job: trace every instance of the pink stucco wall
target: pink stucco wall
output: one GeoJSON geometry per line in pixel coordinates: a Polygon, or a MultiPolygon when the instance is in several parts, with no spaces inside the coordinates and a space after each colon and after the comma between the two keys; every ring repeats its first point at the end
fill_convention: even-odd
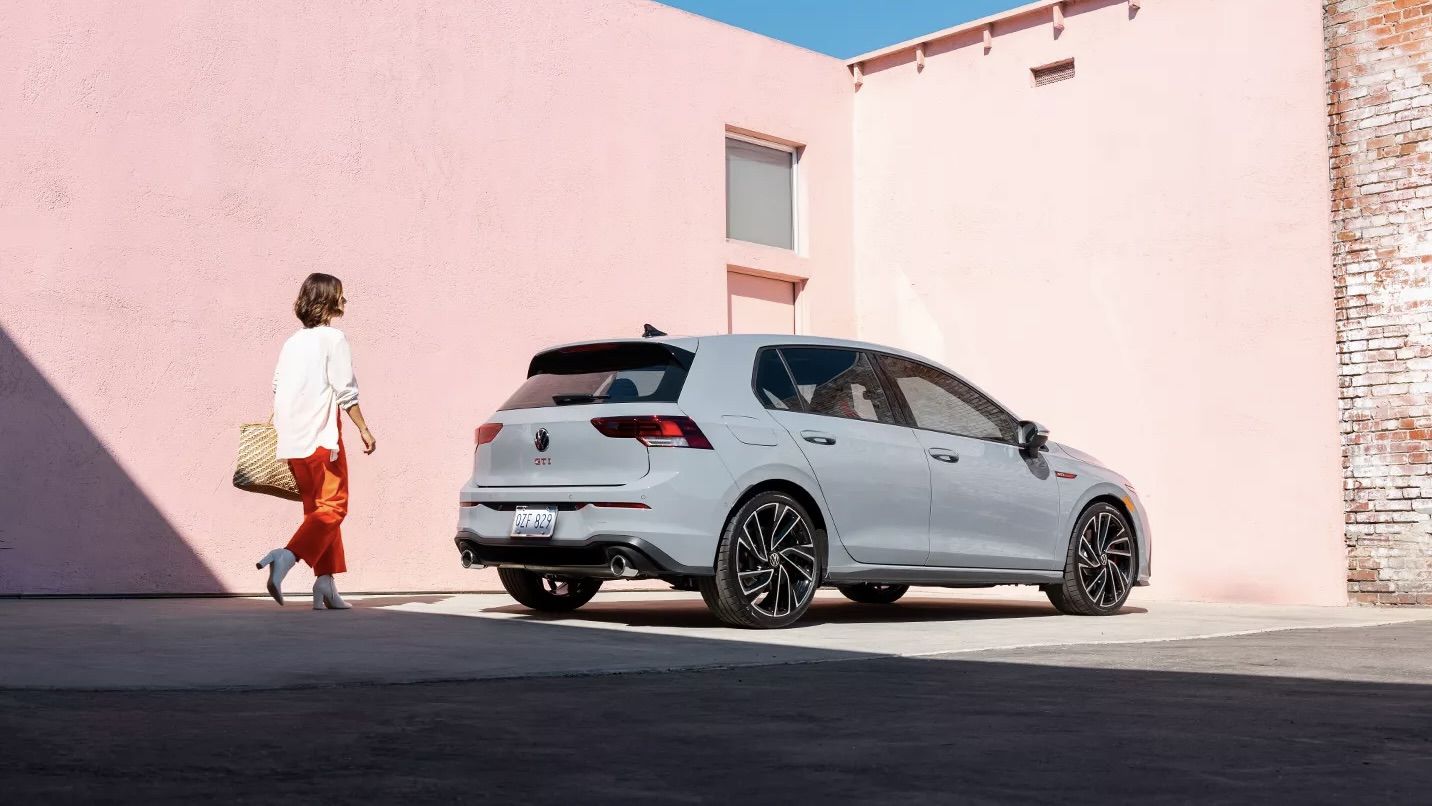
{"type": "Polygon", "coordinates": [[[988,54],[977,30],[930,43],[923,72],[908,51],[866,61],[859,91],[842,63],[642,0],[369,4],[0,3],[0,447],[0,594],[258,591],[252,560],[292,531],[295,506],[229,487],[238,423],[267,416],[269,376],[298,281],[314,269],[345,278],[351,314],[345,319],[379,453],[354,457],[347,590],[443,590],[491,586],[491,578],[457,568],[451,546],[456,489],[468,472],[472,430],[517,382],[533,349],[550,342],[635,332],[647,320],[675,333],[723,332],[729,324],[728,271],[800,282],[795,318],[801,332],[860,336],[921,351],[950,363],[1064,440],[1107,460],[1139,485],[1156,530],[1155,587],[1142,596],[1337,603],[1345,598],[1319,4],[1258,0],[1150,0],[1134,15],[1123,0],[1066,2],[1067,27],[1056,39],[1047,12],[997,21],[988,54]],[[802,248],[793,252],[724,240],[723,132],[730,127],[801,145],[802,248]],[[1034,89],[1028,68],[1075,56],[1075,79],[1034,89]]]}
{"type": "Polygon", "coordinates": [[[783,280],[732,272],[728,276],[728,291],[730,300],[729,321],[729,332],[736,333],[773,334],[795,332],[795,303],[797,295],[795,284],[783,280]]]}
{"type": "Polygon", "coordinates": [[[1048,11],[995,23],[988,54],[977,30],[930,44],[922,72],[910,51],[866,62],[855,106],[856,263],[861,336],[914,349],[944,360],[1062,439],[1105,460],[1132,478],[1149,508],[1155,533],[1154,587],[1144,595],[1227,600],[1338,603],[1345,599],[1336,373],[1328,220],[1326,121],[1320,3],[1265,0],[1148,0],[1136,14],[1121,0],[1066,3],[1066,29],[1056,38],[1048,11]],[[1029,69],[1074,57],[1076,78],[1036,89],[1029,69]]]}
{"type": "Polygon", "coordinates": [[[68,1],[0,4],[0,465],[0,594],[260,591],[253,561],[296,526],[296,505],[237,492],[229,483],[239,423],[266,418],[275,351],[296,324],[289,309],[298,283],[312,270],[343,277],[351,313],[341,323],[354,347],[365,410],[380,443],[375,456],[353,456],[346,590],[471,589],[491,582],[458,567],[452,545],[457,490],[469,471],[473,430],[519,381],[531,352],[542,344],[606,335],[636,335],[647,320],[673,332],[720,332],[726,329],[728,265],[804,280],[808,330],[852,332],[851,86],[840,62],[642,0],[259,4],[68,1]],[[801,143],[807,245],[801,254],[725,242],[723,133],[729,126],[801,143]]]}

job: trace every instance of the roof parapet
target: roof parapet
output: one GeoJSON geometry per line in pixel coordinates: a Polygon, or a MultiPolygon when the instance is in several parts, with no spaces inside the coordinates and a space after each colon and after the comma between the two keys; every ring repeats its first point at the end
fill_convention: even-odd
{"type": "MultiPolygon", "coordinates": [[[[929,34],[860,55],[846,61],[848,67],[855,69],[865,62],[916,48],[917,61],[922,64],[924,52],[931,43],[967,32],[983,29],[982,37],[986,52],[991,50],[995,23],[1041,12],[1049,12],[1055,31],[1064,31],[1065,24],[1064,13],[1067,0],[1037,0],[1030,3],[996,14],[933,32],[929,34]]],[[[1141,7],[1142,0],[1127,0],[1130,11],[1136,11],[1141,7]]]]}

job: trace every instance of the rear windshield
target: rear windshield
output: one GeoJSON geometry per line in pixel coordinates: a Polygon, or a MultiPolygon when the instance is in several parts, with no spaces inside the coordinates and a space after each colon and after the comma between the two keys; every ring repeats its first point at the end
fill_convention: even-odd
{"type": "Polygon", "coordinates": [[[580,345],[538,354],[531,362],[528,378],[499,409],[506,410],[566,405],[581,405],[606,403],[651,402],[676,403],[694,354],[659,342],[580,345]]]}

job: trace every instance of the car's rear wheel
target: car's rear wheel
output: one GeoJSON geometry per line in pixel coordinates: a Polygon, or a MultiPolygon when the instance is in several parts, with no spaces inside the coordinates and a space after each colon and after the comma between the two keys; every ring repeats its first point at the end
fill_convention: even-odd
{"type": "Polygon", "coordinates": [[[756,494],[739,507],[729,518],[718,546],[714,576],[700,578],[701,595],[711,610],[720,620],[734,626],[769,629],[788,626],[804,615],[820,585],[825,553],[824,534],[816,528],[804,506],[788,494],[773,491],[756,494]]]}
{"type": "Polygon", "coordinates": [[[552,574],[543,574],[519,568],[498,568],[498,574],[505,589],[518,603],[533,609],[546,612],[567,612],[577,609],[592,599],[601,587],[602,580],[585,577],[569,577],[552,574]]]}
{"type": "Polygon", "coordinates": [[[855,602],[869,604],[891,604],[900,599],[909,589],[909,585],[868,583],[841,585],[836,587],[845,597],[855,602]]]}
{"type": "Polygon", "coordinates": [[[1076,522],[1067,553],[1062,584],[1044,586],[1044,590],[1053,605],[1062,613],[1073,615],[1112,615],[1120,609],[1127,599],[1135,581],[1137,556],[1137,544],[1124,512],[1109,504],[1101,502],[1087,507],[1076,522]]]}

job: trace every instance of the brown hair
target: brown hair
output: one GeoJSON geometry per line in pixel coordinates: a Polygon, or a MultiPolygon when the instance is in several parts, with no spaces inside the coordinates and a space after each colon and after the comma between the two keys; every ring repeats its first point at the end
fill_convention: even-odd
{"type": "Polygon", "coordinates": [[[327,324],[332,317],[341,313],[342,307],[342,282],[331,274],[313,273],[306,278],[302,285],[294,305],[294,312],[306,329],[327,324]]]}

